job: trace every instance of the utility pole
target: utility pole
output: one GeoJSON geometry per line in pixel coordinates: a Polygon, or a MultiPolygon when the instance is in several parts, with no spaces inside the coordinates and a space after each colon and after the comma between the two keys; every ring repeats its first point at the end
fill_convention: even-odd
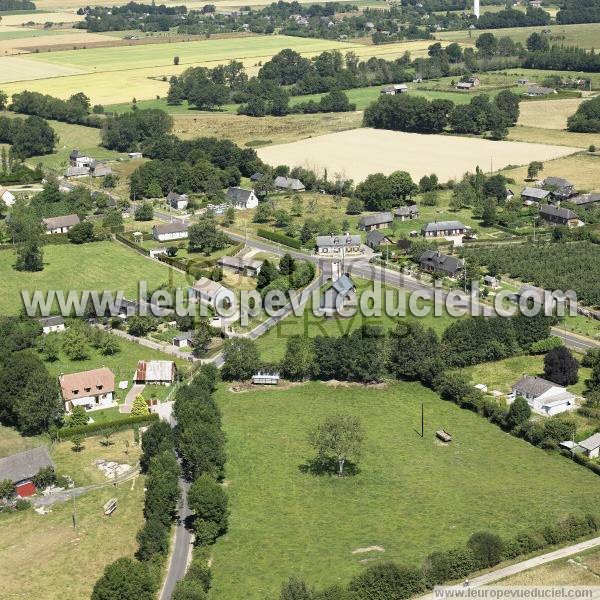
{"type": "Polygon", "coordinates": [[[421,437],[424,438],[424,403],[422,403],[421,406],[421,437]]]}

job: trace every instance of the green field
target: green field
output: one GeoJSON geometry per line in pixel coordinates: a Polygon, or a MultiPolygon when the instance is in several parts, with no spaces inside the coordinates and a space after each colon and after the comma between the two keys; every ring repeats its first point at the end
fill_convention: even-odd
{"type": "Polygon", "coordinates": [[[395,384],[383,389],[346,385],[336,388],[315,382],[283,390],[266,390],[231,393],[223,386],[217,393],[228,443],[226,477],[231,509],[229,533],[214,546],[212,600],[258,600],[276,597],[281,582],[293,575],[319,587],[345,581],[365,567],[363,561],[392,560],[414,565],[431,551],[462,545],[474,531],[491,530],[505,536],[541,527],[569,514],[596,510],[600,481],[597,476],[555,454],[548,454],[506,434],[480,417],[439,399],[434,393],[417,384],[395,384]],[[314,456],[306,440],[308,431],[326,416],[340,411],[360,417],[367,438],[359,475],[342,479],[309,475],[299,468],[314,456]],[[436,442],[434,432],[442,426],[453,434],[453,443],[446,447],[436,442]],[[417,434],[422,401],[425,408],[425,438],[417,434]],[[385,553],[352,551],[376,545],[384,547],[385,553]]]}
{"type": "Polygon", "coordinates": [[[139,281],[147,281],[150,289],[171,280],[177,285],[185,286],[184,276],[161,263],[155,262],[115,242],[98,242],[82,245],[48,245],[44,247],[44,270],[36,273],[14,271],[15,253],[10,249],[0,251],[0,275],[4,288],[0,300],[0,314],[16,314],[21,308],[21,290],[35,291],[61,290],[66,292],[70,290],[98,290],[123,291],[126,297],[134,298],[138,296],[137,287],[139,281]]]}

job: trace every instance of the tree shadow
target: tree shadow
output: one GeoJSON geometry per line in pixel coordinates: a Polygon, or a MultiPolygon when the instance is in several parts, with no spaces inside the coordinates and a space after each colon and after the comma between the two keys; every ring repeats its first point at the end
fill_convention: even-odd
{"type": "MultiPolygon", "coordinates": [[[[337,476],[339,467],[337,460],[331,458],[317,457],[298,466],[299,470],[301,473],[319,476],[337,476]]],[[[352,462],[353,461],[346,460],[343,471],[343,477],[355,476],[361,472],[357,464],[352,462]]]]}

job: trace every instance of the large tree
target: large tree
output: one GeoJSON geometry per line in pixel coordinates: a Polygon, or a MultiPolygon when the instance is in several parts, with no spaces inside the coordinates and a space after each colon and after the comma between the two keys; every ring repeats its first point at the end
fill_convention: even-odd
{"type": "Polygon", "coordinates": [[[300,335],[294,335],[287,340],[286,347],[286,351],[280,365],[282,374],[286,379],[295,380],[302,380],[310,378],[315,370],[315,355],[313,341],[309,337],[300,335]]]}
{"type": "Polygon", "coordinates": [[[578,375],[579,363],[573,356],[570,350],[563,345],[548,352],[544,359],[544,373],[546,378],[555,383],[562,386],[572,385],[578,382],[578,375]]]}
{"type": "Polygon", "coordinates": [[[226,341],[223,348],[223,356],[224,362],[222,372],[223,378],[227,380],[248,380],[256,373],[260,366],[260,354],[256,343],[252,340],[246,338],[236,337],[226,341]]]}
{"type": "Polygon", "coordinates": [[[157,583],[147,564],[138,562],[128,558],[120,558],[106,567],[103,576],[95,583],[90,600],[154,600],[157,592],[157,583]]]}

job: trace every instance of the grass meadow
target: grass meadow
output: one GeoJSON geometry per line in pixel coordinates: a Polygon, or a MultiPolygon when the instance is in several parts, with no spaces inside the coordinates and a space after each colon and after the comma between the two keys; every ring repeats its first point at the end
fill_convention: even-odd
{"type": "Polygon", "coordinates": [[[474,531],[491,530],[505,536],[540,527],[567,515],[596,509],[600,480],[589,471],[510,436],[477,415],[446,402],[418,384],[402,383],[380,388],[354,385],[310,383],[289,388],[232,393],[223,386],[217,393],[228,442],[226,476],[231,512],[229,532],[215,544],[213,556],[213,600],[256,600],[276,596],[282,582],[293,575],[319,587],[346,582],[374,560],[391,560],[416,565],[427,553],[464,544],[474,531]],[[360,417],[365,433],[365,448],[358,475],[342,479],[306,474],[301,467],[314,456],[306,438],[309,430],[329,415],[340,411],[360,417]],[[442,427],[454,434],[452,444],[445,446],[435,441],[434,431],[442,427]],[[425,437],[418,435],[422,402],[425,416],[425,437]],[[377,544],[384,552],[364,550],[377,544]]]}

